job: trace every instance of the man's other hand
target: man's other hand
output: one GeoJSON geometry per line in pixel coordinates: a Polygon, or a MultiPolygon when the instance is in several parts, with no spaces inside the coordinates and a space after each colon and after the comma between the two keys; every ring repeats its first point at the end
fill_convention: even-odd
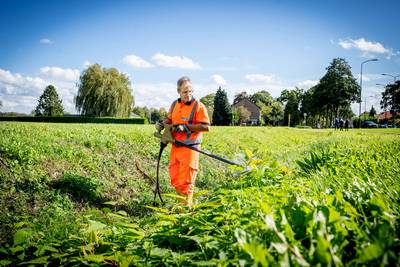
{"type": "Polygon", "coordinates": [[[190,132],[190,131],[186,124],[176,124],[178,125],[173,125],[172,130],[175,132],[190,132]]]}

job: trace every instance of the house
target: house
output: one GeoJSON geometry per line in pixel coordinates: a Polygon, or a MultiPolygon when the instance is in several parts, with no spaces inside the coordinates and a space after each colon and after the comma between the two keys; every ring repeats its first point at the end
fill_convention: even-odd
{"type": "MultiPolygon", "coordinates": [[[[392,113],[389,111],[383,111],[385,112],[381,112],[377,117],[377,119],[380,123],[382,121],[386,121],[392,119],[392,113]]],[[[397,118],[395,119],[400,118],[400,112],[397,112],[396,116],[395,117],[397,118]]]]}
{"type": "Polygon", "coordinates": [[[240,108],[238,107],[242,106],[251,112],[250,118],[248,122],[245,123],[248,125],[260,125],[261,121],[261,110],[257,105],[252,102],[247,98],[245,98],[234,104],[233,103],[232,108],[235,109],[240,108]]]}

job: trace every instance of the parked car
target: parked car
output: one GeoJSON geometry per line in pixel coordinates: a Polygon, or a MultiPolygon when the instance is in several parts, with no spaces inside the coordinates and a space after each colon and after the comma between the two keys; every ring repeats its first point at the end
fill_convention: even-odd
{"type": "Polygon", "coordinates": [[[361,125],[362,128],[378,128],[378,124],[377,124],[372,121],[364,121],[361,125]]]}
{"type": "Polygon", "coordinates": [[[384,124],[380,124],[379,127],[380,128],[392,128],[393,126],[389,124],[385,123],[384,124]]]}

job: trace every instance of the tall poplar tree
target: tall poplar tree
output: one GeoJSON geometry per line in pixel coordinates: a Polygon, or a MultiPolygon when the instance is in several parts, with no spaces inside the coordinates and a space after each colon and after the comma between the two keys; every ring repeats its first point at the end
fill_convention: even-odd
{"type": "Polygon", "coordinates": [[[214,100],[213,125],[221,125],[221,126],[225,125],[229,125],[230,121],[231,112],[231,108],[228,101],[227,95],[225,90],[221,89],[221,87],[220,86],[216,93],[214,100]]]}

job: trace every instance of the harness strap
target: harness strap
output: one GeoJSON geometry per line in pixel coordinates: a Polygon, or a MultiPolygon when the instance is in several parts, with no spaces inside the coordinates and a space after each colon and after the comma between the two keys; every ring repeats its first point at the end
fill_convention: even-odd
{"type": "MultiPolygon", "coordinates": [[[[193,122],[194,117],[196,110],[197,112],[198,103],[194,98],[195,104],[194,103],[193,107],[190,114],[188,124],[192,124],[193,122]]],[[[190,140],[191,132],[187,132],[186,137],[185,143],[187,141],[192,141],[190,140]]],[[[201,143],[201,140],[200,141],[201,143]]]]}
{"type": "Polygon", "coordinates": [[[195,103],[191,111],[189,119],[189,124],[192,124],[196,110],[197,110],[198,103],[195,99],[195,103]]]}

